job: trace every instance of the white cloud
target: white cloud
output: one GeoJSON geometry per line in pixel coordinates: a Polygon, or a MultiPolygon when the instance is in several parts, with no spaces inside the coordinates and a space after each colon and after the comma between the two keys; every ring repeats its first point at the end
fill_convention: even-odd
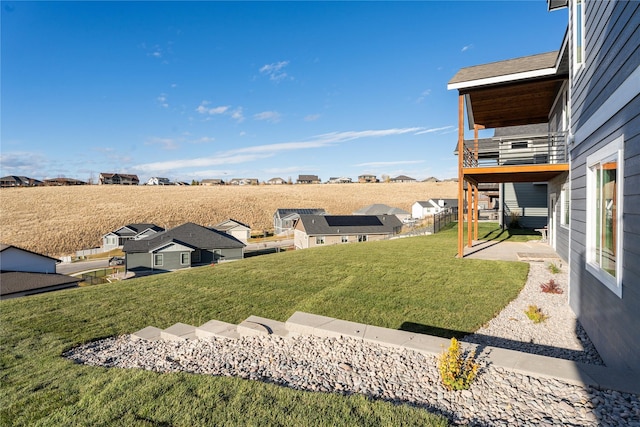
{"type": "Polygon", "coordinates": [[[219,106],[211,108],[207,106],[211,103],[208,101],[202,101],[200,105],[194,110],[201,114],[213,115],[217,115],[226,113],[229,109],[231,107],[227,106],[219,106]]]}
{"type": "Polygon", "coordinates": [[[455,127],[453,126],[443,126],[445,127],[434,128],[422,130],[418,132],[415,133],[415,135],[418,135],[432,133],[438,132],[449,133],[451,132],[443,132],[445,131],[449,131],[455,127]]]}
{"type": "Polygon", "coordinates": [[[259,69],[260,73],[265,74],[269,76],[270,80],[278,82],[288,77],[288,74],[283,69],[289,65],[289,61],[280,61],[280,62],[269,64],[263,66],[259,69]]]}
{"type": "Polygon", "coordinates": [[[419,97],[417,98],[416,103],[420,103],[424,101],[425,98],[431,94],[431,89],[426,89],[428,90],[423,91],[419,97]]]}
{"type": "MultiPolygon", "coordinates": [[[[298,141],[261,145],[241,148],[220,153],[213,156],[191,159],[181,159],[137,165],[136,169],[146,172],[157,171],[164,171],[187,168],[206,167],[218,165],[244,163],[271,157],[280,152],[327,147],[340,143],[364,138],[392,136],[411,133],[415,134],[425,129],[421,127],[414,127],[410,128],[396,128],[377,130],[335,132],[318,135],[307,141],[298,141]]],[[[158,143],[166,140],[158,138],[158,143]]]]}
{"type": "Polygon", "coordinates": [[[272,123],[277,123],[280,121],[281,117],[280,113],[279,113],[275,111],[266,111],[255,114],[253,117],[256,120],[264,121],[268,121],[272,123]]]}
{"type": "Polygon", "coordinates": [[[214,142],[215,140],[215,138],[211,137],[202,137],[198,139],[191,141],[194,143],[207,143],[214,142]]]}
{"type": "Polygon", "coordinates": [[[160,106],[164,108],[168,108],[169,107],[167,95],[164,93],[162,93],[156,98],[160,106]]]}
{"type": "Polygon", "coordinates": [[[322,116],[319,114],[309,114],[311,115],[307,115],[304,119],[306,121],[313,121],[317,120],[322,116]]]}
{"type": "Polygon", "coordinates": [[[464,52],[473,48],[475,46],[472,44],[471,44],[464,46],[461,50],[461,52],[464,52]]]}
{"type": "Polygon", "coordinates": [[[239,123],[241,123],[245,119],[243,115],[243,109],[242,107],[238,107],[231,113],[231,117],[239,123]]]}

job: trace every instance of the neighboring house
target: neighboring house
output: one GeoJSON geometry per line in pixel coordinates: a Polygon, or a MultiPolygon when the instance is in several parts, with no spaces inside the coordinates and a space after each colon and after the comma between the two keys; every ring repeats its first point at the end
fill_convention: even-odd
{"type": "Polygon", "coordinates": [[[274,222],[274,234],[277,235],[289,232],[293,230],[294,224],[301,214],[314,215],[325,215],[326,211],[324,209],[316,208],[292,208],[290,209],[277,209],[273,216],[274,222]]]}
{"type": "Polygon", "coordinates": [[[397,183],[405,183],[416,182],[416,179],[404,175],[400,175],[396,177],[390,179],[390,182],[397,183]]]}
{"type": "Polygon", "coordinates": [[[229,219],[214,226],[213,228],[231,235],[242,242],[246,243],[251,236],[251,227],[248,225],[239,221],[233,219],[229,219]]]}
{"type": "Polygon", "coordinates": [[[150,236],[156,233],[164,231],[164,228],[158,226],[150,223],[135,223],[126,225],[106,234],[102,238],[104,251],[108,251],[114,249],[122,247],[127,240],[140,239],[150,236]]]}
{"type": "MultiPolygon", "coordinates": [[[[472,189],[476,184],[486,182],[547,182],[548,212],[547,221],[549,243],[569,265],[569,303],[607,366],[640,372],[640,309],[640,194],[636,183],[640,181],[640,85],[640,51],[637,47],[637,32],[640,27],[640,3],[632,1],[548,0],[549,9],[569,7],[569,26],[559,51],[461,69],[450,82],[448,87],[459,91],[459,112],[461,119],[466,105],[469,129],[491,129],[527,124],[548,123],[547,163],[483,165],[474,151],[464,147],[464,121],[459,123],[459,165],[459,200],[463,200],[463,180],[472,189]]],[[[458,255],[462,254],[465,244],[462,214],[459,218],[458,255]]]]}
{"type": "Polygon", "coordinates": [[[258,179],[246,178],[234,178],[227,183],[230,185],[256,185],[260,184],[258,179]]]}
{"type": "Polygon", "coordinates": [[[297,250],[326,245],[382,240],[387,239],[400,232],[402,224],[395,215],[308,215],[302,214],[296,222],[294,229],[294,245],[297,250]]]}
{"type": "Polygon", "coordinates": [[[200,185],[209,186],[219,185],[223,185],[226,183],[221,179],[203,179],[200,183],[200,185]]]}
{"type": "Polygon", "coordinates": [[[276,178],[272,178],[267,181],[267,184],[272,185],[280,185],[285,184],[288,182],[283,179],[278,177],[274,177],[276,178]]]}
{"type": "Polygon", "coordinates": [[[411,218],[411,214],[408,212],[399,208],[392,207],[384,204],[373,204],[362,208],[354,212],[353,211],[353,215],[394,215],[402,222],[406,220],[411,218]]]}
{"type": "Polygon", "coordinates": [[[110,173],[100,173],[99,178],[99,185],[139,185],[139,180],[137,175],[130,174],[110,173]]]}
{"type": "Polygon", "coordinates": [[[71,178],[55,178],[51,179],[45,179],[43,182],[45,186],[64,186],[83,185],[87,185],[87,183],[83,181],[71,178]]]}
{"type": "Polygon", "coordinates": [[[0,188],[15,187],[27,187],[40,186],[44,183],[41,181],[24,176],[7,176],[0,178],[0,188]]]}
{"type": "Polygon", "coordinates": [[[332,184],[339,184],[352,183],[352,179],[347,177],[331,177],[327,182],[327,183],[332,184]]]}
{"type": "Polygon", "coordinates": [[[320,184],[321,182],[320,178],[316,175],[299,175],[299,176],[296,182],[298,184],[320,184]]]}
{"type": "Polygon", "coordinates": [[[157,233],[139,240],[127,240],[122,248],[125,255],[125,267],[127,271],[142,271],[140,270],[168,271],[215,263],[222,261],[242,259],[244,255],[244,243],[232,236],[223,232],[192,223],[186,223],[172,229],[157,233]]]}
{"type": "Polygon", "coordinates": [[[442,212],[457,209],[458,205],[458,199],[430,199],[427,201],[417,201],[412,206],[412,212],[411,216],[414,218],[421,219],[426,216],[430,216],[442,212]]]}
{"type": "Polygon", "coordinates": [[[152,177],[147,181],[146,185],[173,185],[169,179],[168,178],[160,177],[152,177]]]}
{"type": "Polygon", "coordinates": [[[376,176],[377,175],[364,174],[359,176],[358,177],[358,182],[361,183],[375,183],[379,182],[379,181],[376,176]]]}
{"type": "Polygon", "coordinates": [[[6,299],[75,287],[82,279],[56,273],[56,266],[60,260],[11,245],[0,244],[0,299],[6,299]]]}

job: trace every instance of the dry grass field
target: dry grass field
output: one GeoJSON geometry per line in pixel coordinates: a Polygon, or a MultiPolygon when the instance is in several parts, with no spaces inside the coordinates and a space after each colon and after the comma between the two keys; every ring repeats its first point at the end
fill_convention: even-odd
{"type": "Polygon", "coordinates": [[[0,241],[52,256],[71,254],[76,250],[100,246],[102,235],[127,223],[147,222],[170,228],[185,222],[192,222],[204,225],[213,225],[230,218],[249,224],[253,230],[273,230],[272,216],[277,208],[324,208],[331,214],[347,214],[371,204],[382,203],[409,211],[414,201],[432,198],[455,198],[457,193],[457,184],[453,182],[436,183],[405,183],[257,186],[189,186],[185,187],[119,186],[40,187],[0,190],[0,241]]]}

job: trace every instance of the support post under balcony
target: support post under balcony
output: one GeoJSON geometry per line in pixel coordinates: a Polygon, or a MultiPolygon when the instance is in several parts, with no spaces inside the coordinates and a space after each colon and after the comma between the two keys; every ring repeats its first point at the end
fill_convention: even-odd
{"type": "Polygon", "coordinates": [[[458,192],[458,252],[457,256],[461,259],[464,255],[464,185],[464,171],[463,173],[464,151],[464,96],[459,94],[458,111],[458,192]]]}

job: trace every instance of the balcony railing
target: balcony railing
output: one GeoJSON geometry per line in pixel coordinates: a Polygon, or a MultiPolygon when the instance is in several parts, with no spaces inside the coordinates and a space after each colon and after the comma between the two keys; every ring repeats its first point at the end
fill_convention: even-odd
{"type": "Polygon", "coordinates": [[[566,131],[542,136],[533,136],[521,135],[509,137],[494,138],[491,142],[481,141],[476,147],[473,141],[465,141],[463,165],[466,168],[524,165],[554,164],[567,163],[568,159],[566,140],[566,131]]]}

